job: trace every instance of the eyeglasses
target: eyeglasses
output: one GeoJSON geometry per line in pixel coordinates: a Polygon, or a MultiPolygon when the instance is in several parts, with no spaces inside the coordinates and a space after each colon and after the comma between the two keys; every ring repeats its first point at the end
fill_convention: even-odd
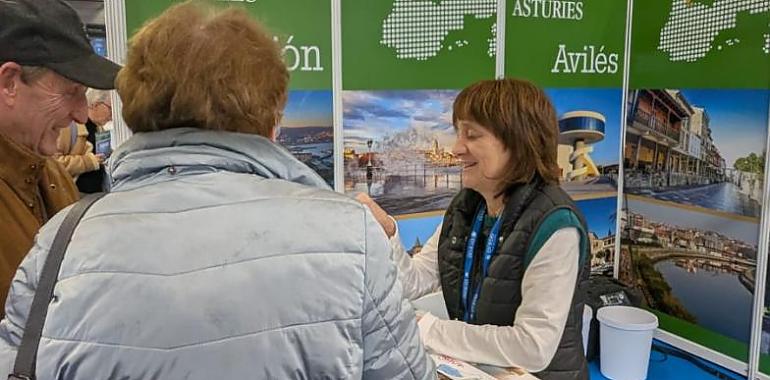
{"type": "Polygon", "coordinates": [[[92,104],[90,107],[90,109],[95,109],[100,106],[105,106],[110,114],[112,112],[112,108],[110,104],[103,102],[97,102],[99,103],[92,104]]]}

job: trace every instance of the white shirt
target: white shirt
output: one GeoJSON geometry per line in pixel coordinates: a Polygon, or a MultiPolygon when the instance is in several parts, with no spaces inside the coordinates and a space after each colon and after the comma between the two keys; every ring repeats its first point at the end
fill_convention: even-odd
{"type": "MultiPolygon", "coordinates": [[[[425,314],[418,323],[423,344],[431,351],[474,363],[505,367],[519,367],[531,372],[543,371],[550,363],[561,340],[571,306],[579,270],[580,236],[577,228],[567,227],[556,231],[545,243],[537,253],[525,272],[522,281],[522,301],[515,314],[513,326],[473,325],[457,320],[441,320],[429,313],[425,314]]],[[[406,298],[413,300],[441,289],[438,265],[438,245],[441,225],[423,247],[421,251],[412,258],[404,251],[398,232],[390,239],[393,258],[399,270],[399,276],[406,298]]]]}

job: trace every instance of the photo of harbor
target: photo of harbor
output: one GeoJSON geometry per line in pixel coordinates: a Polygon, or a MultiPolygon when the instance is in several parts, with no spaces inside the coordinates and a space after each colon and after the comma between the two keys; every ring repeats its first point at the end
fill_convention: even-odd
{"type": "Polygon", "coordinates": [[[332,90],[291,90],[289,94],[283,117],[280,126],[280,131],[277,141],[291,152],[295,157],[318,173],[333,188],[334,176],[334,162],[333,158],[334,146],[333,142],[332,101],[332,90]]]}
{"type": "Polygon", "coordinates": [[[454,195],[462,188],[462,171],[458,161],[450,152],[456,136],[451,121],[452,103],[458,91],[452,90],[417,90],[413,91],[347,91],[343,93],[343,107],[345,191],[349,193],[363,192],[368,194],[390,214],[395,215],[441,210],[446,208],[454,195]]]}

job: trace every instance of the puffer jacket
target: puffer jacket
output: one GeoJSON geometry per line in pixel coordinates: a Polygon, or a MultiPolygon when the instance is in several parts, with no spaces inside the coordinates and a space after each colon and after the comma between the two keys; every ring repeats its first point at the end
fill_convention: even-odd
{"type": "MultiPolygon", "coordinates": [[[[433,364],[419,340],[414,312],[403,298],[385,234],[365,207],[353,200],[331,191],[319,176],[269,140],[251,135],[182,128],[135,135],[112,155],[113,191],[91,208],[77,227],[61,269],[38,352],[37,379],[435,379],[433,364]]],[[[65,216],[63,211],[42,228],[33,248],[17,272],[6,305],[6,317],[0,324],[0,370],[11,370],[38,278],[55,233],[65,216]]]]}

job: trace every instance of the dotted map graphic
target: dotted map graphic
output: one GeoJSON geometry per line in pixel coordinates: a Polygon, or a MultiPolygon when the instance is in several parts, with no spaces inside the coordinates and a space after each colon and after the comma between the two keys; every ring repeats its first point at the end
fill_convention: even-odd
{"type": "MultiPolygon", "coordinates": [[[[381,44],[395,49],[397,59],[406,59],[427,60],[437,55],[444,49],[451,51],[471,44],[466,40],[447,41],[448,32],[464,29],[464,16],[470,15],[479,20],[496,16],[496,0],[445,0],[438,3],[428,0],[395,0],[390,13],[383,23],[381,44]]],[[[491,57],[495,57],[496,47],[496,25],[492,25],[490,32],[490,38],[486,41],[488,45],[487,54],[491,57]]]]}
{"type": "MultiPolygon", "coordinates": [[[[735,28],[737,15],[742,12],[747,12],[751,14],[762,13],[770,11],[770,0],[716,0],[710,5],[702,4],[694,0],[673,0],[672,7],[669,17],[660,34],[660,41],[658,49],[668,54],[670,61],[694,62],[704,57],[715,48],[721,50],[740,43],[739,38],[729,39],[724,43],[727,47],[720,45],[714,46],[716,37],[723,31],[735,28]]],[[[764,38],[764,44],[761,48],[765,54],[770,54],[770,33],[765,33],[764,38]]]]}

